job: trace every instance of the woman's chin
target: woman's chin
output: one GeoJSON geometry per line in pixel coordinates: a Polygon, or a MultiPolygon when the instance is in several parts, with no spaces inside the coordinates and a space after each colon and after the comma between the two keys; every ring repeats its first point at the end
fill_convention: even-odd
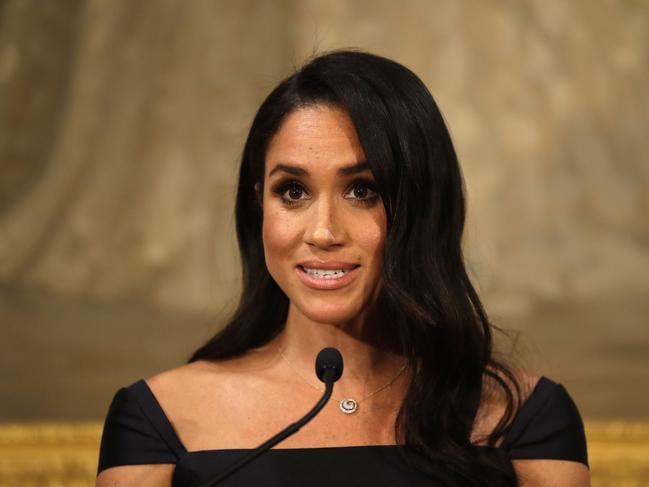
{"type": "Polygon", "coordinates": [[[340,307],[328,306],[326,307],[318,308],[316,307],[302,308],[301,313],[309,320],[316,323],[329,324],[335,325],[348,323],[350,321],[358,317],[359,309],[345,309],[340,307]]]}

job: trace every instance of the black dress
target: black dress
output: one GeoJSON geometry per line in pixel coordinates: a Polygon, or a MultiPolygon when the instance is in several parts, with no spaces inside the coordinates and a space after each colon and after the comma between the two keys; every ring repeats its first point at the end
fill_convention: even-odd
{"type": "MultiPolygon", "coordinates": [[[[249,451],[245,449],[224,449],[188,452],[182,444],[154,395],[143,379],[117,392],[111,404],[105,421],[99,456],[98,473],[113,466],[143,464],[175,464],[172,485],[176,487],[201,485],[227,468],[230,464],[249,451]]],[[[431,479],[408,467],[401,459],[396,445],[271,449],[219,484],[225,486],[295,486],[330,487],[335,485],[356,486],[431,486],[431,479]]],[[[577,407],[564,387],[545,377],[541,377],[533,391],[519,411],[509,432],[499,448],[483,446],[486,454],[514,459],[554,459],[575,461],[588,465],[586,442],[583,423],[577,407]]]]}

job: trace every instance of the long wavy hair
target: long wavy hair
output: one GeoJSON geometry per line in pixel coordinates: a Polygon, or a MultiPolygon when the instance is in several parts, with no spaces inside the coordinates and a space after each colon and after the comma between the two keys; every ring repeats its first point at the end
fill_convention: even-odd
{"type": "Polygon", "coordinates": [[[518,485],[509,461],[471,443],[470,437],[483,394],[483,377],[488,376],[504,391],[507,404],[504,415],[486,441],[490,447],[507,433],[520,402],[520,386],[511,368],[495,359],[492,347],[492,325],[466,272],[461,245],[465,216],[463,180],[455,151],[442,116],[429,90],[413,72],[394,61],[364,52],[348,50],[328,52],[313,58],[269,93],[256,114],[242,154],[236,201],[236,225],[243,277],[243,288],[239,304],[223,329],[193,353],[189,361],[226,359],[266,344],[283,329],[290,302],[266,269],[262,237],[262,211],[255,185],[263,188],[265,157],[269,143],[289,114],[302,107],[333,104],[349,112],[387,213],[387,232],[383,255],[381,299],[387,318],[385,332],[407,360],[413,377],[395,423],[396,437],[404,440],[406,460],[417,469],[447,484],[510,486],[518,485]]]}

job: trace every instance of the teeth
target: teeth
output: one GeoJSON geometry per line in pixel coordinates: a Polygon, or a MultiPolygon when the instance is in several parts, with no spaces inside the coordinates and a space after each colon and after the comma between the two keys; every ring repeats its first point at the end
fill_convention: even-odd
{"type": "Polygon", "coordinates": [[[345,275],[350,270],[331,270],[311,269],[303,267],[304,271],[308,274],[317,277],[327,279],[332,279],[339,278],[345,275]]]}

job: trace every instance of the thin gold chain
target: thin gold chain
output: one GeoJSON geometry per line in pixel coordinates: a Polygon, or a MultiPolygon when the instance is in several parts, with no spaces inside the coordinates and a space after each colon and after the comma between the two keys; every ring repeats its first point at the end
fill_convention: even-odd
{"type": "MultiPolygon", "coordinates": [[[[354,401],[358,403],[374,395],[388,387],[400,376],[407,367],[407,363],[406,362],[392,380],[378,389],[366,395],[360,399],[354,401]]],[[[313,384],[306,378],[301,374],[296,369],[285,356],[282,352],[281,348],[278,346],[277,348],[278,352],[281,357],[297,375],[301,377],[306,383],[318,391],[323,392],[323,389],[313,384]]],[[[337,399],[332,396],[331,398],[339,402],[342,400],[337,399]]]]}

